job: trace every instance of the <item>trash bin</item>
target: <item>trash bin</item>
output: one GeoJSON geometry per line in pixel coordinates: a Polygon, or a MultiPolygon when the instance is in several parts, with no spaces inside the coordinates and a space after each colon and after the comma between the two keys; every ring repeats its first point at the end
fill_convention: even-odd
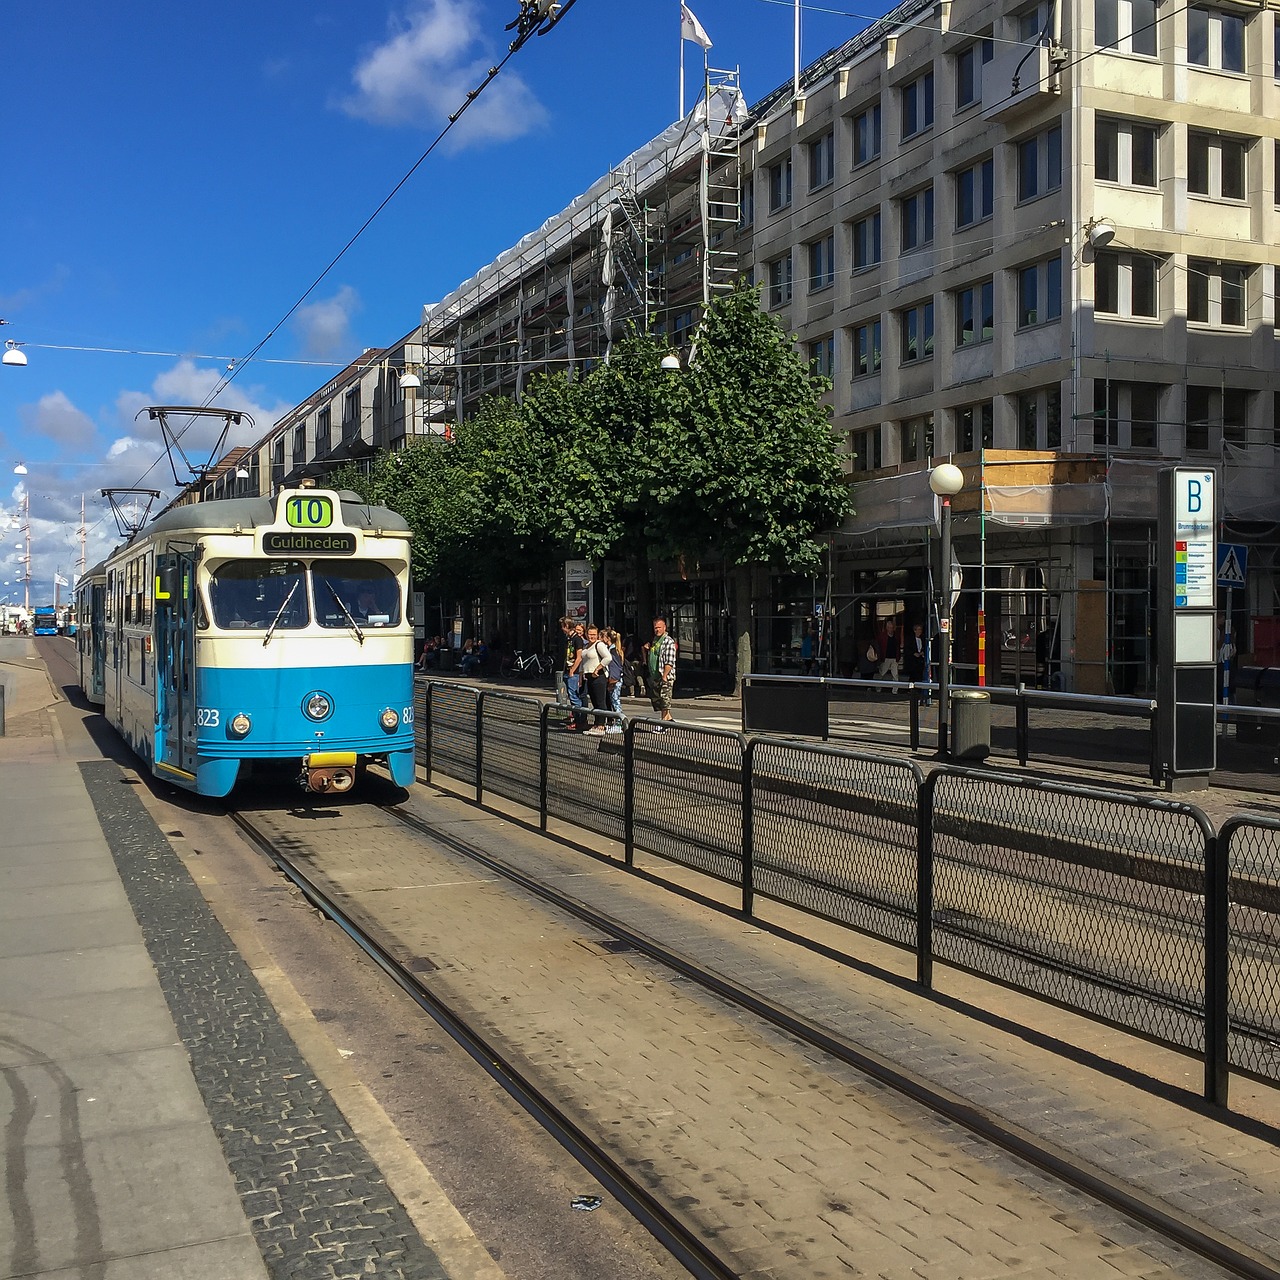
{"type": "Polygon", "coordinates": [[[991,708],[990,695],[986,692],[961,690],[950,693],[951,709],[951,755],[953,759],[979,761],[984,759],[990,754],[991,740],[991,708]]]}

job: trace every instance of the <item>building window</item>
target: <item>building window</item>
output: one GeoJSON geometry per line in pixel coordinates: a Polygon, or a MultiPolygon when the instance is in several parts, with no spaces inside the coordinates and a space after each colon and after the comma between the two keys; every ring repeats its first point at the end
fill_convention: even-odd
{"type": "Polygon", "coordinates": [[[1095,311],[1099,314],[1135,318],[1155,318],[1159,315],[1158,294],[1159,261],[1152,256],[1140,253],[1128,254],[1098,252],[1095,261],[1095,311]]]}
{"type": "Polygon", "coordinates": [[[994,41],[988,37],[977,41],[960,52],[955,58],[956,111],[982,101],[982,68],[993,60],[994,52],[994,41]]]}
{"type": "Polygon", "coordinates": [[[1047,0],[1042,1],[1018,13],[1018,37],[1020,44],[1037,43],[1047,36],[1051,23],[1051,6],[1047,0]]]}
{"type": "Polygon", "coordinates": [[[1244,199],[1246,194],[1245,183],[1245,168],[1246,146],[1243,140],[1192,131],[1188,137],[1188,189],[1190,193],[1222,199],[1244,199]]]}
{"type": "Polygon", "coordinates": [[[1189,64],[1216,70],[1244,72],[1244,21],[1241,16],[1219,9],[1192,7],[1187,10],[1188,30],[1187,56],[1189,64]]]}
{"type": "Polygon", "coordinates": [[[881,213],[877,211],[853,223],[853,266],[855,271],[864,270],[878,264],[881,260],[881,213]]]}
{"type": "Polygon", "coordinates": [[[1024,201],[1036,198],[1061,187],[1061,126],[1054,126],[1031,138],[1018,143],[1018,200],[1024,201]]]}
{"type": "Polygon", "coordinates": [[[770,212],[775,213],[791,205],[792,195],[792,162],[790,156],[767,168],[770,197],[770,212]]]}
{"type": "Polygon", "coordinates": [[[792,298],[792,255],[788,253],[782,257],[769,262],[770,305],[775,308],[789,303],[792,298]]]}
{"type": "Polygon", "coordinates": [[[829,335],[808,344],[808,352],[812,371],[816,374],[829,379],[833,378],[835,371],[835,342],[834,335],[829,335]]]}
{"type": "Polygon", "coordinates": [[[1095,125],[1095,176],[1097,180],[1148,188],[1157,187],[1156,147],[1157,132],[1154,126],[1116,119],[1099,117],[1095,125]]]}
{"type": "Polygon", "coordinates": [[[748,176],[743,185],[742,192],[742,199],[740,208],[739,229],[745,229],[752,226],[754,222],[754,215],[755,195],[754,180],[752,176],[748,176]]]}
{"type": "Polygon", "coordinates": [[[296,426],[293,431],[292,446],[292,462],[295,467],[303,464],[306,459],[306,423],[296,426]]]}
{"type": "Polygon", "coordinates": [[[1030,451],[1053,450],[1061,448],[1061,390],[1057,385],[1021,394],[1018,398],[1019,448],[1030,451]]]}
{"type": "Polygon", "coordinates": [[[932,413],[899,423],[899,438],[900,462],[928,462],[934,455],[934,421],[932,413]]]}
{"type": "Polygon", "coordinates": [[[1097,380],[1094,384],[1094,417],[1109,448],[1155,450],[1158,443],[1159,404],[1162,387],[1157,384],[1097,380]]]}
{"type": "Polygon", "coordinates": [[[881,106],[877,103],[853,118],[853,163],[855,167],[865,164],[881,155],[881,106]]]}
{"type": "Polygon", "coordinates": [[[934,336],[934,306],[931,300],[900,311],[901,363],[909,363],[931,358],[933,354],[934,336]]]}
{"type": "Polygon", "coordinates": [[[361,389],[357,386],[347,391],[343,398],[342,431],[343,439],[347,440],[359,435],[361,422],[361,389]]]}
{"type": "Polygon", "coordinates": [[[955,295],[956,305],[956,346],[971,345],[992,340],[994,330],[994,294],[993,281],[990,279],[957,291],[955,295]]]}
{"type": "Polygon", "coordinates": [[[1018,275],[1018,327],[1028,327],[1047,323],[1061,318],[1061,256],[1055,257],[1020,269],[1018,275]]]}
{"type": "Polygon", "coordinates": [[[1188,261],[1188,320],[1217,327],[1243,327],[1246,321],[1245,292],[1247,277],[1246,267],[1235,264],[1225,264],[1193,259],[1188,261]]]}
{"type": "Polygon", "coordinates": [[[815,292],[831,287],[835,279],[835,236],[833,232],[825,237],[808,245],[809,275],[809,292],[815,292]]]}
{"type": "Polygon", "coordinates": [[[901,136],[904,141],[932,127],[934,115],[934,74],[930,70],[900,89],[900,97],[902,120],[902,131],[901,136]]]}
{"type": "Polygon", "coordinates": [[[853,377],[866,376],[880,372],[882,359],[882,323],[877,319],[855,327],[852,331],[853,369],[853,377]]]}
{"type": "Polygon", "coordinates": [[[832,182],[834,175],[834,133],[830,130],[820,138],[808,144],[809,174],[809,190],[816,190],[832,182]]]}
{"type": "Polygon", "coordinates": [[[1223,444],[1242,446],[1247,443],[1250,392],[1239,389],[1188,385],[1186,392],[1186,448],[1190,451],[1219,451],[1223,444]]]}
{"type": "Polygon", "coordinates": [[[316,421],[316,455],[322,457],[327,455],[331,448],[331,408],[326,405],[318,410],[316,421]]]}
{"type": "Polygon", "coordinates": [[[961,229],[992,217],[994,204],[994,168],[993,159],[989,157],[956,174],[956,228],[961,229]]]}
{"type": "Polygon", "coordinates": [[[934,234],[933,199],[933,187],[927,187],[900,200],[901,222],[901,251],[905,253],[919,249],[932,242],[934,234]]]}
{"type": "Polygon", "coordinates": [[[1097,47],[1122,53],[1156,56],[1157,49],[1155,0],[1095,0],[1095,43],[1097,47]]]}
{"type": "Polygon", "coordinates": [[[854,470],[876,470],[882,467],[882,450],[880,429],[878,426],[870,429],[854,433],[852,439],[854,450],[854,470]]]}
{"type": "Polygon", "coordinates": [[[989,401],[956,409],[956,436],[957,452],[965,453],[994,448],[994,419],[992,402],[989,401]]]}

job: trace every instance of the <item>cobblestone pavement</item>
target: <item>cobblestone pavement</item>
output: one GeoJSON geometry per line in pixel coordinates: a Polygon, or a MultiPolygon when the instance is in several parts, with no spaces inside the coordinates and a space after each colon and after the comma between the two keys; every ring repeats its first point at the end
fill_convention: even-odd
{"type": "Polygon", "coordinates": [[[447,1280],[437,1256],[423,1241],[331,1098],[317,1081],[246,964],[212,914],[200,892],[115,764],[87,761],[80,767],[191,1063],[194,1075],[271,1275],[309,1280],[349,1280],[373,1276],[412,1280],[447,1280]]]}

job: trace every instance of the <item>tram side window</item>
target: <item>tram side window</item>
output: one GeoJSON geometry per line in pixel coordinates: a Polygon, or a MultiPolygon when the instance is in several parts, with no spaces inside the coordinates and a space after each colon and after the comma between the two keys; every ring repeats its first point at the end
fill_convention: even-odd
{"type": "Polygon", "coordinates": [[[401,618],[400,588],[395,575],[389,567],[378,562],[339,560],[316,560],[312,567],[318,623],[324,628],[347,628],[352,620],[362,628],[394,627],[399,625],[401,618]]]}
{"type": "Polygon", "coordinates": [[[222,629],[291,630],[305,628],[309,616],[304,564],[293,560],[236,560],[224,563],[211,572],[209,584],[210,601],[215,625],[222,629]]]}

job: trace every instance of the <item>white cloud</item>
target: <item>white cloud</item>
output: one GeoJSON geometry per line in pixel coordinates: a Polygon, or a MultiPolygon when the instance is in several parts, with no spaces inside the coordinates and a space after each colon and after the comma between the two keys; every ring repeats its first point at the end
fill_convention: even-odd
{"type": "MultiPolygon", "coordinates": [[[[178,491],[159,423],[147,417],[146,407],[158,404],[200,405],[208,399],[225,371],[184,359],[160,373],[148,390],[122,390],[102,422],[97,423],[62,392],[51,393],[33,405],[20,406],[19,417],[23,424],[22,449],[30,474],[0,501],[0,517],[11,518],[21,510],[24,483],[30,492],[31,602],[52,600],[52,577],[55,569],[70,579],[78,569],[81,498],[86,505],[86,565],[100,561],[119,540],[116,522],[100,489],[144,488],[162,492],[152,509],[153,515],[178,491]]],[[[234,382],[217,396],[214,404],[244,413],[241,425],[230,427],[223,449],[255,443],[291,405],[267,394],[264,388],[234,382]]],[[[224,424],[221,418],[171,416],[190,464],[206,465],[224,424]]],[[[4,519],[0,521],[0,595],[19,591],[23,548],[14,545],[20,534],[3,531],[4,519]]],[[[177,456],[177,475],[183,483],[191,477],[186,462],[177,456]]]]}
{"type": "Polygon", "coordinates": [[[58,391],[43,396],[35,405],[20,406],[19,415],[26,438],[41,437],[51,440],[66,452],[82,452],[96,441],[96,427],[91,418],[73,405],[64,392],[58,391]]]}
{"type": "Polygon", "coordinates": [[[307,358],[323,360],[353,358],[356,353],[351,328],[351,319],[362,307],[358,292],[353,287],[343,285],[333,297],[304,305],[298,309],[294,323],[307,358]]]}
{"type": "MultiPolygon", "coordinates": [[[[378,124],[424,127],[441,125],[465,103],[467,95],[480,85],[494,60],[477,18],[476,5],[465,0],[416,0],[399,21],[399,29],[364,57],[352,74],[357,91],[340,102],[347,114],[378,124]]],[[[522,78],[506,68],[469,107],[449,137],[453,144],[507,140],[530,132],[545,123],[546,112],[522,78]]]]}

